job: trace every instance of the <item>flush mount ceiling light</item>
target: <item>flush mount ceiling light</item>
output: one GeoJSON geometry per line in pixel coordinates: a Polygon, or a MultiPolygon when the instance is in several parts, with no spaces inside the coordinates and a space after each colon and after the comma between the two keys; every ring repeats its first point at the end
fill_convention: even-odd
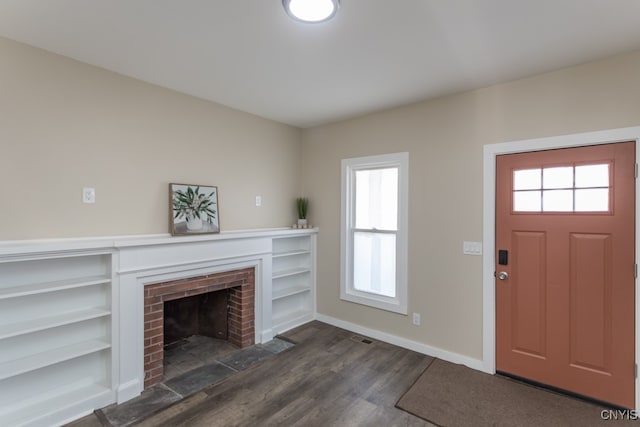
{"type": "Polygon", "coordinates": [[[309,23],[317,23],[326,21],[334,17],[339,7],[340,0],[283,0],[282,2],[287,14],[296,20],[309,23]]]}

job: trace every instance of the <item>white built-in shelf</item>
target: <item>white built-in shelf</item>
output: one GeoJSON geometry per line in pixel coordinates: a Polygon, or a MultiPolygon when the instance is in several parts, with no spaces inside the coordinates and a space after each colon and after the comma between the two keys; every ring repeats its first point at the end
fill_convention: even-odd
{"type": "Polygon", "coordinates": [[[58,363],[76,358],[110,348],[110,344],[100,340],[90,340],[58,348],[7,362],[0,363],[0,380],[12,377],[58,363]]]}
{"type": "Polygon", "coordinates": [[[0,425],[7,426],[18,426],[40,424],[44,425],[49,424],[46,420],[49,416],[58,412],[62,409],[75,405],[81,402],[88,401],[102,397],[108,397],[111,392],[109,388],[96,384],[91,384],[71,390],[53,395],[46,399],[37,401],[37,403],[25,406],[8,408],[8,411],[0,411],[0,425]]]}
{"type": "Polygon", "coordinates": [[[273,253],[272,258],[277,258],[294,256],[299,255],[306,255],[312,253],[308,250],[292,250],[294,251],[281,252],[277,253],[273,253]]]}
{"type": "Polygon", "coordinates": [[[272,281],[271,285],[272,319],[272,331],[277,334],[298,326],[312,320],[315,315],[315,233],[304,234],[284,235],[274,238],[272,242],[272,281]]]}
{"type": "Polygon", "coordinates": [[[279,315],[273,317],[273,326],[277,328],[282,325],[287,323],[296,324],[300,319],[309,317],[312,314],[306,309],[300,309],[302,310],[297,310],[283,313],[279,315]]]}
{"type": "Polygon", "coordinates": [[[274,290],[272,293],[272,300],[276,300],[288,297],[294,295],[307,292],[311,292],[311,288],[307,286],[297,286],[295,287],[289,287],[284,289],[274,290]]]}
{"type": "Polygon", "coordinates": [[[41,283],[23,285],[0,289],[0,299],[4,299],[46,293],[55,292],[68,289],[99,285],[112,282],[109,277],[101,276],[93,276],[91,277],[84,277],[80,278],[41,283]]]}
{"type": "Polygon", "coordinates": [[[9,324],[0,325],[0,339],[8,338],[57,327],[80,322],[97,318],[109,316],[112,312],[104,308],[92,308],[88,309],[78,310],[35,319],[30,319],[26,321],[9,324]]]}
{"type": "Polygon", "coordinates": [[[290,269],[274,272],[272,278],[275,279],[308,273],[311,271],[309,268],[293,268],[295,269],[290,269]]]}

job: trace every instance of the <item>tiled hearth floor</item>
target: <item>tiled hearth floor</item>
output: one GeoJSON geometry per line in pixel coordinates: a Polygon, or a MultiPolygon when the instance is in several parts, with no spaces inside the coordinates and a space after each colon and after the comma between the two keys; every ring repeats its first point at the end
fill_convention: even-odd
{"type": "Polygon", "coordinates": [[[69,426],[97,425],[118,427],[131,425],[205,387],[219,382],[239,371],[244,370],[294,346],[291,342],[278,338],[266,343],[240,349],[222,340],[200,336],[193,336],[178,343],[172,344],[165,349],[164,372],[164,381],[146,390],[138,397],[120,405],[114,405],[95,411],[93,415],[84,418],[69,426]],[[89,424],[96,416],[100,423],[89,424]]]}

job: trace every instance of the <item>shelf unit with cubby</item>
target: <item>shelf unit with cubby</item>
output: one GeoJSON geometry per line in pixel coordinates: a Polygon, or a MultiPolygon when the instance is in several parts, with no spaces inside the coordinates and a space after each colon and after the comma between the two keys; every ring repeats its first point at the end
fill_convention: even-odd
{"type": "Polygon", "coordinates": [[[315,305],[316,230],[310,230],[296,230],[283,235],[274,236],[272,242],[272,290],[271,294],[272,312],[272,328],[275,335],[315,319],[315,305]]]}
{"type": "Polygon", "coordinates": [[[110,251],[56,251],[50,252],[15,254],[0,257],[0,425],[22,426],[59,424],[114,401],[114,360],[112,354],[113,317],[112,312],[112,286],[113,280],[112,255],[110,251]]]}

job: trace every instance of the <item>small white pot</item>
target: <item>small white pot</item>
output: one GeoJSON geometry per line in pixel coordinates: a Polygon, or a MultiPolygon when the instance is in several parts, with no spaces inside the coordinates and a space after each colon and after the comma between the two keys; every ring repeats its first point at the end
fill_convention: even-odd
{"type": "Polygon", "coordinates": [[[298,219],[297,222],[297,224],[299,228],[303,228],[307,226],[307,219],[298,219]]]}
{"type": "Polygon", "coordinates": [[[188,230],[193,231],[201,230],[203,226],[203,223],[202,218],[198,218],[194,216],[195,217],[187,217],[186,225],[188,230]]]}

